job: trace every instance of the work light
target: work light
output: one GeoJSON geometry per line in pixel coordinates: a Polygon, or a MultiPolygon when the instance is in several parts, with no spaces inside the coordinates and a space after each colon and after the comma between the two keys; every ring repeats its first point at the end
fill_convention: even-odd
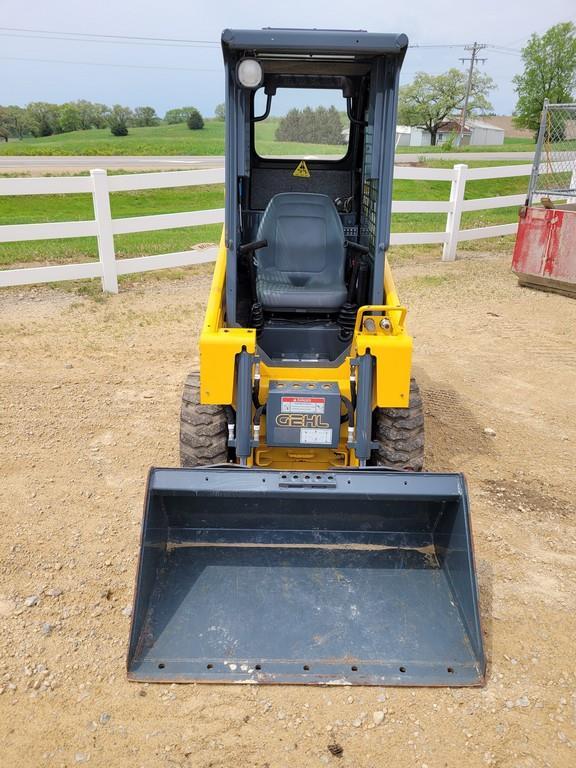
{"type": "Polygon", "coordinates": [[[255,59],[249,58],[243,58],[238,63],[236,70],[236,77],[239,84],[244,87],[250,89],[255,89],[261,86],[263,82],[263,71],[260,62],[255,59]]]}

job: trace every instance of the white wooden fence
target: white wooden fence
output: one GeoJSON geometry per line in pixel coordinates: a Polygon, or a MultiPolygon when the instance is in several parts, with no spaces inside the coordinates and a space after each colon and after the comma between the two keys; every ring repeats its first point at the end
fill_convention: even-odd
{"type": "MultiPolygon", "coordinates": [[[[0,287],[100,277],[104,291],[116,293],[118,289],[118,275],[200,263],[215,260],[217,247],[141,257],[116,259],[114,236],[120,234],[186,227],[223,222],[224,209],[218,209],[112,219],[110,204],[110,192],[215,184],[224,182],[224,169],[176,171],[108,176],[105,170],[95,169],[86,177],[12,178],[0,179],[0,196],[92,193],[94,219],[85,221],[5,225],[0,226],[0,243],[90,236],[97,237],[99,260],[94,262],[14,269],[0,269],[0,287]]],[[[392,233],[391,245],[424,244],[443,244],[443,261],[455,260],[458,241],[514,234],[518,226],[514,223],[461,230],[462,212],[522,205],[527,195],[523,194],[464,200],[466,180],[530,176],[532,165],[472,168],[460,163],[451,169],[420,168],[396,165],[393,178],[427,181],[451,181],[451,191],[449,201],[393,201],[393,213],[446,213],[445,232],[416,232],[392,233]]]]}

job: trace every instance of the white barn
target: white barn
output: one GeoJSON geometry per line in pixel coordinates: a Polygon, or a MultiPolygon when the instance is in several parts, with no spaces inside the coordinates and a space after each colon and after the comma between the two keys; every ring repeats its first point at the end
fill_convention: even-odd
{"type": "MultiPolygon", "coordinates": [[[[471,119],[466,121],[462,144],[478,146],[485,145],[502,145],[504,141],[505,129],[477,120],[471,119]]],[[[408,126],[396,125],[396,146],[431,146],[431,135],[427,130],[414,126],[408,126]]],[[[440,128],[437,134],[436,144],[440,145],[459,132],[460,124],[458,120],[454,119],[444,123],[440,128]]]]}

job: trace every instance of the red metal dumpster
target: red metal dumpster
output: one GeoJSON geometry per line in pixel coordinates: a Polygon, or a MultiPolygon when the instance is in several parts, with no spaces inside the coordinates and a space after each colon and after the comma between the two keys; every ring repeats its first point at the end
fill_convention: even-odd
{"type": "Polygon", "coordinates": [[[553,208],[527,207],[521,208],[519,226],[513,256],[512,269],[517,276],[521,285],[557,292],[576,298],[576,204],[563,204],[553,208]]]}

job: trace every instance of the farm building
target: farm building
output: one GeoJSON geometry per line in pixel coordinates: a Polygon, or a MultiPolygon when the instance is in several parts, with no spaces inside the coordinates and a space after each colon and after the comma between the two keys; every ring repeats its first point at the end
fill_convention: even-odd
{"type": "MultiPolygon", "coordinates": [[[[504,129],[486,122],[471,119],[466,122],[462,143],[464,145],[500,145],[504,143],[504,129]]],[[[397,146],[428,146],[432,143],[429,131],[419,127],[397,125],[396,130],[397,146]]],[[[436,144],[441,144],[460,132],[460,124],[458,120],[454,119],[441,124],[436,139],[436,144]]]]}

